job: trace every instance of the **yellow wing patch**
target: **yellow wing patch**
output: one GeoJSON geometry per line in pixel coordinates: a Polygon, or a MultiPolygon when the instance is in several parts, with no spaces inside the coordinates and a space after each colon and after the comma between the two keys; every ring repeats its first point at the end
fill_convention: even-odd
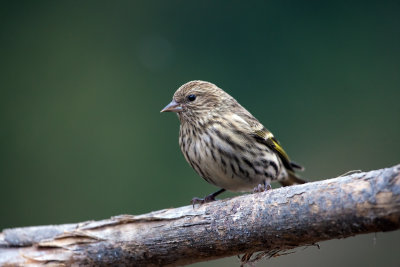
{"type": "MultiPolygon", "coordinates": [[[[272,136],[269,140],[270,140],[270,143],[271,141],[273,145],[272,146],[274,150],[276,150],[281,157],[285,158],[286,161],[290,162],[289,156],[287,154],[277,140],[272,136]]],[[[268,140],[267,141],[268,143],[268,140]]]]}
{"type": "Polygon", "coordinates": [[[272,138],[274,138],[273,134],[264,128],[265,129],[257,130],[256,129],[255,134],[259,137],[260,137],[265,140],[272,138]]]}
{"type": "Polygon", "coordinates": [[[265,128],[263,128],[263,129],[255,131],[256,136],[263,139],[263,140],[267,146],[276,152],[281,159],[283,163],[287,169],[292,170],[291,162],[290,161],[289,157],[272,133],[270,132],[265,128]]]}

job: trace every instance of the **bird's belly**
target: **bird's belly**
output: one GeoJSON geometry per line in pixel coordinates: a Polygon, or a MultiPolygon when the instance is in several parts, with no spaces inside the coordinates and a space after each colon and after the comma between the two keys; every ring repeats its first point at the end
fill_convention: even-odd
{"type": "MultiPolygon", "coordinates": [[[[254,177],[247,177],[238,173],[234,173],[231,168],[229,161],[225,160],[217,159],[215,160],[211,157],[204,157],[201,162],[201,166],[203,166],[203,174],[200,174],[204,179],[210,183],[222,188],[232,191],[250,191],[257,185],[263,181],[254,177]]],[[[207,150],[207,148],[204,149],[207,150]]]]}
{"type": "Polygon", "coordinates": [[[276,166],[280,166],[279,161],[275,154],[271,154],[269,151],[265,151],[264,156],[261,152],[256,159],[253,153],[241,151],[240,153],[227,146],[212,146],[206,142],[193,142],[186,151],[182,150],[185,157],[190,164],[196,171],[202,177],[208,182],[217,186],[231,191],[240,192],[245,192],[252,191],[254,187],[266,181],[269,183],[272,180],[276,179],[278,170],[271,169],[270,162],[273,161],[276,166]]]}
{"type": "Polygon", "coordinates": [[[266,177],[261,177],[257,175],[252,176],[248,176],[241,174],[237,174],[228,168],[221,167],[220,165],[216,165],[215,162],[209,162],[206,167],[209,168],[212,173],[207,179],[212,181],[209,182],[219,187],[226,189],[230,191],[239,192],[248,192],[253,190],[258,184],[262,184],[266,177]]]}

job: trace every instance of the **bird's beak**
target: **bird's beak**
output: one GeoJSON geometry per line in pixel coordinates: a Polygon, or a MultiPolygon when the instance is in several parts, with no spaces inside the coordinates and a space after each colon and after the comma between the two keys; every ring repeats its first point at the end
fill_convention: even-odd
{"type": "Polygon", "coordinates": [[[178,112],[182,111],[182,107],[174,100],[172,100],[166,107],[161,110],[161,112],[178,112]]]}

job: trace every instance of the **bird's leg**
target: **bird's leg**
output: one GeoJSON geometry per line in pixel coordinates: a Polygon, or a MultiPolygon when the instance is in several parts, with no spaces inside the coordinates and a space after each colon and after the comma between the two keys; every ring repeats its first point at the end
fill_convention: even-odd
{"type": "Polygon", "coordinates": [[[253,189],[253,193],[255,193],[267,191],[271,189],[272,189],[272,188],[269,182],[268,181],[264,181],[263,184],[260,184],[253,189]]]}
{"type": "Polygon", "coordinates": [[[194,206],[196,204],[202,204],[214,201],[216,200],[215,197],[220,194],[227,190],[224,189],[221,189],[207,196],[203,199],[202,198],[198,198],[196,197],[191,200],[191,204],[194,206]]]}

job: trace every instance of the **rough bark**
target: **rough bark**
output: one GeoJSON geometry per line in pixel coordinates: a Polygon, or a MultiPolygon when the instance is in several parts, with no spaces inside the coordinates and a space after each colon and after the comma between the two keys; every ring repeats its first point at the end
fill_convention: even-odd
{"type": "Polygon", "coordinates": [[[0,265],[39,265],[43,264],[90,265],[180,265],[246,253],[243,261],[249,260],[253,252],[263,251],[258,256],[267,256],[300,246],[311,245],[324,240],[343,238],[359,234],[383,231],[392,231],[400,228],[400,165],[390,168],[361,173],[295,186],[280,188],[261,193],[244,195],[194,207],[190,206],[161,210],[138,216],[123,215],[100,221],[91,221],[73,224],[6,229],[0,235],[0,265]]]}

